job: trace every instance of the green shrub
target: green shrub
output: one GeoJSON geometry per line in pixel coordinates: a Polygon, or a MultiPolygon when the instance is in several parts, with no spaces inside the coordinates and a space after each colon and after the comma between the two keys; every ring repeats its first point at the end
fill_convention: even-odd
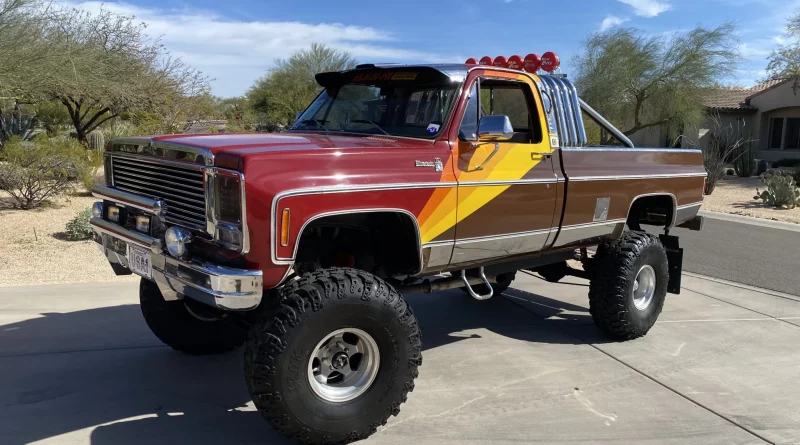
{"type": "Polygon", "coordinates": [[[794,178],[788,173],[778,170],[770,170],[761,175],[761,181],[768,188],[762,192],[757,189],[757,194],[754,199],[763,201],[766,205],[785,208],[793,208],[800,205],[800,189],[797,188],[797,184],[794,178]]]}
{"type": "Polygon", "coordinates": [[[136,126],[133,122],[124,120],[115,119],[103,125],[99,130],[103,135],[106,143],[118,138],[140,135],[137,132],[138,130],[136,126]]]}
{"type": "Polygon", "coordinates": [[[783,158],[772,163],[772,168],[787,167],[796,167],[800,168],[800,159],[794,158],[783,158]]]}
{"type": "Polygon", "coordinates": [[[735,169],[731,168],[728,168],[726,172],[726,174],[730,176],[735,175],[735,169]]]}
{"type": "Polygon", "coordinates": [[[89,223],[89,219],[91,218],[91,207],[79,212],[79,214],[67,223],[65,228],[66,238],[73,241],[84,240],[91,239],[93,232],[89,223]]]}
{"type": "Polygon", "coordinates": [[[793,177],[796,183],[800,183],[800,166],[798,166],[792,174],[793,177]]]}
{"type": "Polygon", "coordinates": [[[15,137],[5,144],[4,151],[6,162],[0,164],[0,189],[10,194],[14,205],[22,209],[30,209],[38,206],[48,199],[58,196],[70,190],[74,179],[82,178],[88,168],[87,150],[77,141],[69,139],[49,139],[45,134],[41,134],[32,142],[25,142],[15,137]]]}
{"type": "Polygon", "coordinates": [[[78,179],[80,180],[86,190],[89,191],[96,185],[102,185],[104,182],[104,176],[98,173],[103,164],[103,150],[86,150],[82,157],[82,167],[79,173],[78,179]]]}
{"type": "Polygon", "coordinates": [[[37,104],[34,108],[36,117],[49,135],[54,136],[65,130],[69,129],[72,123],[71,118],[65,106],[61,103],[48,101],[37,104]]]}

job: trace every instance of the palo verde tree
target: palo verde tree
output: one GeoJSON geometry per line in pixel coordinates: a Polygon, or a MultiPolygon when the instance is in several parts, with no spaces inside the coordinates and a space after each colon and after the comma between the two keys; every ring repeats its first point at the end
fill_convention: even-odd
{"type": "Polygon", "coordinates": [[[317,73],[344,70],[354,68],[358,62],[350,53],[333,49],[322,44],[313,43],[309,49],[296,52],[286,60],[277,60],[274,67],[263,77],[257,80],[247,93],[247,97],[254,109],[266,115],[268,121],[275,122],[282,125],[287,125],[293,122],[298,111],[302,111],[314,98],[319,93],[320,89],[314,78],[317,73]]]}
{"type": "Polygon", "coordinates": [[[207,79],[178,59],[171,56],[158,41],[149,39],[144,32],[145,25],[135,21],[133,17],[121,16],[104,9],[95,14],[72,9],[52,12],[41,38],[50,46],[57,49],[56,55],[49,55],[49,71],[35,82],[27,85],[27,94],[59,102],[66,108],[78,139],[85,143],[87,134],[123,111],[157,111],[161,108],[174,107],[176,103],[192,102],[184,99],[207,93],[208,85],[207,79]]]}
{"type": "Polygon", "coordinates": [[[767,72],[767,79],[781,79],[790,77],[800,75],[800,10],[788,20],[786,31],[788,35],[789,43],[780,46],[770,54],[768,61],[767,72]]]}
{"type": "Polygon", "coordinates": [[[577,68],[577,82],[582,98],[629,135],[648,128],[666,126],[677,130],[702,118],[704,110],[701,101],[701,91],[711,86],[735,67],[738,60],[735,27],[730,23],[712,29],[698,28],[672,37],[648,36],[635,29],[621,29],[592,34],[585,42],[575,64],[577,68]]]}

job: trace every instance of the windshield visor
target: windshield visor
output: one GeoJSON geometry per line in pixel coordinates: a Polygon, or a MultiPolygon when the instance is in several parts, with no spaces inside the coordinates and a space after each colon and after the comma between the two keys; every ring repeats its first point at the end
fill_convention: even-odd
{"type": "Polygon", "coordinates": [[[367,69],[336,73],[324,73],[317,76],[317,81],[325,88],[289,130],[353,133],[402,137],[433,139],[440,134],[449,118],[461,82],[452,80],[438,71],[427,68],[411,68],[398,69],[367,69]]]}

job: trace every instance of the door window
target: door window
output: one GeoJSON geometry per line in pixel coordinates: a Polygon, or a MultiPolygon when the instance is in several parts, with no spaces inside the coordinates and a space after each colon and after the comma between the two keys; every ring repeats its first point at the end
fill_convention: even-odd
{"type": "Polygon", "coordinates": [[[459,129],[459,138],[468,141],[477,139],[477,132],[479,117],[479,105],[478,84],[477,80],[473,85],[470,91],[468,100],[459,129]]]}

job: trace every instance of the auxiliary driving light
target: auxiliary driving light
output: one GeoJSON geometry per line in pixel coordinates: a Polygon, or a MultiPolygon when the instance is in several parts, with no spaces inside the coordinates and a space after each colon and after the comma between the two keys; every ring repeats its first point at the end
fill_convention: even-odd
{"type": "Polygon", "coordinates": [[[109,221],[115,222],[119,222],[120,214],[120,210],[118,207],[114,206],[110,206],[108,207],[107,216],[109,221]]]}
{"type": "Polygon", "coordinates": [[[187,250],[187,245],[192,241],[192,235],[189,230],[179,227],[174,226],[167,229],[165,235],[165,241],[167,249],[170,255],[177,258],[186,254],[187,250]]]}
{"type": "Polygon", "coordinates": [[[96,218],[102,218],[103,212],[103,203],[102,201],[98,201],[93,203],[92,208],[92,216],[96,218]]]}
{"type": "Polygon", "coordinates": [[[136,230],[143,233],[150,233],[150,218],[147,216],[136,216],[136,230]]]}

